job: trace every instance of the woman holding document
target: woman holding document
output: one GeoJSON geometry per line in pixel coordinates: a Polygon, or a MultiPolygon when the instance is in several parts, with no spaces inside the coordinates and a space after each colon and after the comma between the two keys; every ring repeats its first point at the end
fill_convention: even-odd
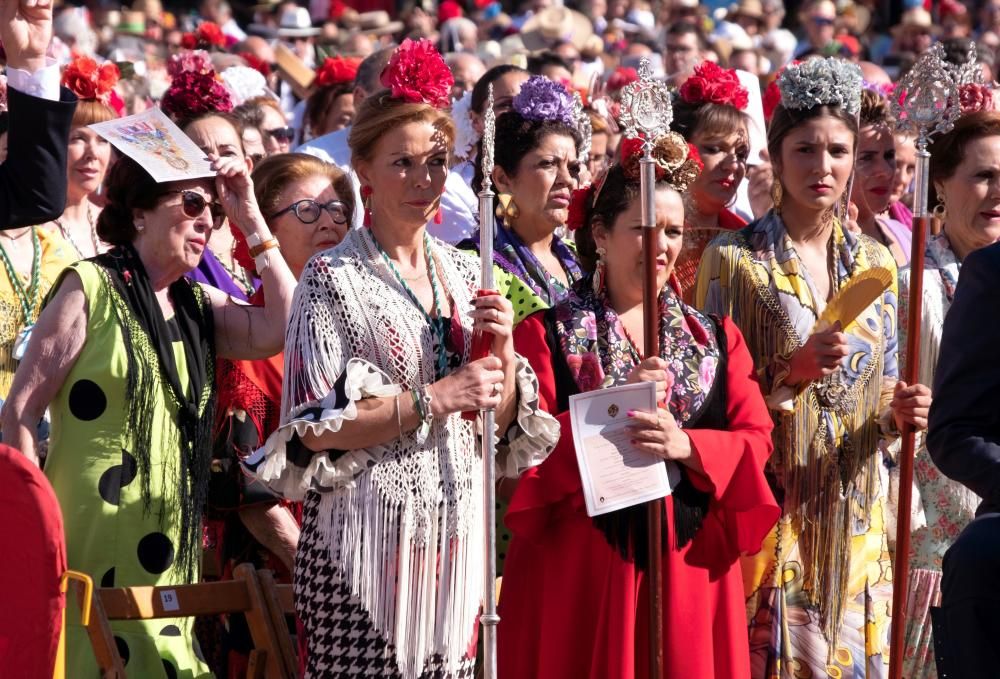
{"type": "Polygon", "coordinates": [[[582,262],[589,272],[562,303],[526,319],[515,329],[515,347],[537,370],[541,406],[561,419],[563,437],[548,461],[522,476],[506,518],[514,536],[507,558],[500,605],[499,670],[501,677],[631,678],[648,676],[646,506],[642,504],[593,517],[588,516],[567,407],[571,395],[638,382],[655,383],[658,412],[628,412],[627,442],[634,448],[672,461],[680,470],[680,482],[665,505],[664,578],[666,676],[748,678],[749,659],[740,554],[756,552],[780,513],[762,471],[771,450],[771,420],[753,376],[752,360],[736,326],[699,313],[681,300],[671,273],[683,241],[684,211],[681,195],[700,171],[700,162],[680,136],[672,132],[657,141],[654,155],[657,162],[656,203],[661,355],[643,360],[642,336],[642,235],[638,172],[639,144],[625,141],[622,161],[588,189],[575,192],[569,218],[582,262]]]}

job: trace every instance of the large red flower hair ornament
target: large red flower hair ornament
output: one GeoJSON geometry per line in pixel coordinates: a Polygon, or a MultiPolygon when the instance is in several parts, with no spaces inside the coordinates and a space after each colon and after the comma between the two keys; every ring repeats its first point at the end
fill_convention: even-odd
{"type": "Polygon", "coordinates": [[[325,59],[317,72],[313,85],[320,87],[324,87],[353,82],[356,76],[361,60],[356,58],[332,57],[325,59]]]}
{"type": "Polygon", "coordinates": [[[691,104],[711,103],[731,106],[744,111],[749,101],[748,91],[740,82],[735,70],[729,69],[724,69],[714,62],[706,61],[694,68],[694,74],[685,81],[679,89],[679,95],[682,101],[691,104]]]}
{"type": "Polygon", "coordinates": [[[99,65],[89,57],[81,56],[73,60],[64,70],[62,76],[62,84],[73,92],[80,100],[96,100],[105,104],[109,103],[113,89],[120,79],[120,70],[114,63],[109,62],[99,65]]]}
{"type": "Polygon", "coordinates": [[[206,49],[217,48],[224,49],[227,45],[227,37],[218,24],[208,21],[204,21],[198,26],[195,31],[182,34],[181,42],[181,46],[186,49],[206,49]]]}
{"type": "Polygon", "coordinates": [[[426,39],[417,40],[406,39],[395,51],[381,77],[381,83],[390,90],[393,97],[411,103],[425,103],[439,109],[446,108],[451,104],[450,92],[454,82],[452,73],[432,42],[426,39]]]}

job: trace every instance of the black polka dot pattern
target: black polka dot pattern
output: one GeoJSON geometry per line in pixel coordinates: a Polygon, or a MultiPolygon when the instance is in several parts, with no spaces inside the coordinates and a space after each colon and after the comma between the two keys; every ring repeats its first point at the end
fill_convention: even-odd
{"type": "Polygon", "coordinates": [[[127,666],[130,656],[130,650],[128,645],[122,637],[115,635],[114,638],[119,655],[121,658],[123,665],[127,666]]]}
{"type": "Polygon", "coordinates": [[[137,460],[129,453],[122,448],[122,463],[108,468],[101,476],[98,483],[98,490],[102,499],[110,504],[117,506],[120,502],[120,490],[135,479],[137,471],[137,460]]]}
{"type": "Polygon", "coordinates": [[[116,568],[112,567],[105,572],[100,581],[100,587],[105,588],[110,588],[114,587],[115,575],[115,569],[116,568]]]}
{"type": "Polygon", "coordinates": [[[181,631],[179,627],[175,625],[168,625],[161,629],[160,634],[162,636],[173,637],[177,637],[181,636],[181,631]]]}
{"type": "Polygon", "coordinates": [[[168,679],[177,679],[178,675],[177,671],[172,662],[164,658],[162,662],[165,674],[168,679]]]}
{"type": "Polygon", "coordinates": [[[173,544],[165,534],[158,532],[146,534],[139,542],[137,549],[138,561],[148,573],[159,574],[168,570],[173,563],[175,555],[175,550],[173,544]]]}
{"type": "Polygon", "coordinates": [[[79,420],[90,421],[97,419],[103,414],[107,407],[107,398],[103,391],[94,381],[82,379],[72,385],[68,398],[69,408],[72,415],[79,420]]]}

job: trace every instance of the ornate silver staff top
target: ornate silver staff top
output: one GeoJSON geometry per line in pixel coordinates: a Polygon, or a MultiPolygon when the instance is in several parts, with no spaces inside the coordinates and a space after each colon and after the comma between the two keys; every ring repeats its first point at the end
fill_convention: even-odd
{"type": "Polygon", "coordinates": [[[573,106],[574,116],[577,122],[577,127],[582,137],[582,141],[578,156],[578,161],[584,164],[588,162],[590,156],[592,145],[593,128],[588,114],[585,109],[581,95],[577,91],[573,91],[573,97],[574,101],[573,106]]]}
{"type": "Polygon", "coordinates": [[[491,191],[492,183],[492,174],[494,167],[495,141],[495,124],[496,118],[494,110],[493,84],[489,83],[488,94],[484,115],[484,126],[481,163],[482,163],[483,180],[481,192],[491,191]]]}
{"type": "Polygon", "coordinates": [[[961,112],[959,91],[960,79],[973,77],[969,71],[946,63],[942,43],[936,43],[924,52],[894,91],[891,104],[893,113],[897,121],[897,129],[911,134],[916,138],[917,158],[913,212],[916,217],[927,216],[927,211],[930,155],[927,146],[932,136],[950,131],[961,112]]]}

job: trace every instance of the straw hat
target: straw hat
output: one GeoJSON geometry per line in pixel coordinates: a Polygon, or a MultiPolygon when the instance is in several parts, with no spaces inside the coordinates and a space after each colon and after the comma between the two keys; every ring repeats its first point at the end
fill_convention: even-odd
{"type": "Polygon", "coordinates": [[[593,26],[589,19],[581,13],[562,6],[551,6],[533,15],[524,25],[521,31],[521,37],[526,48],[532,51],[545,49],[564,41],[569,42],[582,51],[588,40],[593,34],[593,26]]]}
{"type": "Polygon", "coordinates": [[[356,23],[356,29],[360,32],[375,36],[396,34],[404,30],[406,26],[400,21],[391,21],[389,14],[385,11],[371,11],[358,14],[355,19],[356,23]]]}
{"type": "Polygon", "coordinates": [[[739,2],[730,6],[727,15],[727,19],[732,21],[741,16],[747,17],[762,22],[764,18],[764,12],[761,0],[739,0],[739,2]]]}
{"type": "Polygon", "coordinates": [[[918,6],[907,10],[903,13],[900,23],[891,28],[893,35],[908,32],[913,29],[927,30],[932,34],[939,32],[939,27],[934,24],[930,13],[922,7],[918,6]]]}
{"type": "Polygon", "coordinates": [[[281,16],[277,32],[278,37],[310,37],[315,36],[321,33],[321,29],[313,26],[311,18],[308,9],[301,7],[298,7],[284,11],[281,16]]]}

